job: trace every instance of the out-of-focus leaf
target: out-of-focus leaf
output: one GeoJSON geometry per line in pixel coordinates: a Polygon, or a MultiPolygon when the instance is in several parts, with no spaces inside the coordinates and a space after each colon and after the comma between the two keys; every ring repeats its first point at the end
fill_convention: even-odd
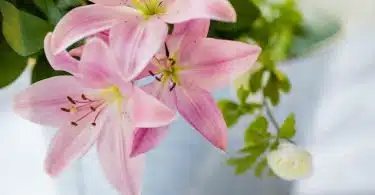
{"type": "Polygon", "coordinates": [[[268,131],[268,122],[264,116],[258,116],[249,126],[245,132],[245,136],[244,140],[246,145],[252,145],[252,144],[261,142],[266,139],[270,137],[270,133],[268,131]]]}
{"type": "Polygon", "coordinates": [[[280,95],[278,85],[278,81],[276,77],[272,74],[271,74],[266,85],[263,89],[263,95],[269,99],[274,106],[278,104],[280,100],[280,95]]]}
{"type": "Polygon", "coordinates": [[[249,84],[251,92],[255,93],[259,91],[260,90],[262,86],[262,82],[264,71],[264,69],[262,68],[253,73],[250,77],[249,84]]]}
{"type": "Polygon", "coordinates": [[[49,78],[54,76],[65,75],[70,75],[66,72],[62,71],[55,71],[49,64],[44,54],[41,54],[38,58],[36,63],[33,69],[32,76],[32,83],[38,82],[38,81],[49,78]]]}
{"type": "Polygon", "coordinates": [[[246,102],[246,101],[250,93],[250,91],[245,89],[243,89],[245,88],[241,86],[241,87],[237,89],[237,96],[241,104],[247,103],[246,102]]]}
{"type": "Polygon", "coordinates": [[[27,58],[25,57],[20,56],[11,49],[4,39],[0,36],[0,60],[1,58],[0,66],[1,70],[0,75],[0,88],[2,88],[10,84],[18,78],[25,68],[27,64],[27,58]]]}
{"type": "Polygon", "coordinates": [[[280,138],[289,139],[293,138],[296,132],[295,125],[295,116],[292,112],[285,120],[283,124],[280,128],[279,136],[280,138]]]}
{"type": "Polygon", "coordinates": [[[10,3],[3,0],[0,0],[0,9],[3,16],[3,34],[5,39],[14,51],[23,56],[27,56],[37,52],[43,47],[43,41],[45,36],[48,32],[52,30],[52,26],[45,21],[37,17],[27,13],[19,10],[10,3]]]}
{"type": "Polygon", "coordinates": [[[241,104],[241,109],[243,113],[253,114],[255,111],[263,107],[263,105],[259,103],[252,102],[250,103],[246,103],[242,105],[241,104]]]}
{"type": "Polygon", "coordinates": [[[264,170],[267,166],[267,160],[264,156],[259,162],[260,163],[257,163],[255,167],[254,172],[257,177],[262,177],[264,170]]]}
{"type": "Polygon", "coordinates": [[[61,9],[67,9],[78,6],[79,5],[80,5],[82,0],[57,0],[57,7],[61,9]]]}
{"type": "Polygon", "coordinates": [[[44,13],[47,17],[50,22],[55,25],[60,20],[63,15],[59,9],[57,7],[54,1],[52,0],[33,0],[36,5],[37,5],[40,10],[44,12],[44,13]]]}
{"type": "Polygon", "coordinates": [[[236,175],[240,175],[245,173],[250,169],[257,159],[257,156],[250,155],[240,158],[233,158],[228,160],[227,164],[235,167],[235,173],[236,175]]]}
{"type": "Polygon", "coordinates": [[[232,101],[228,100],[222,100],[218,102],[218,105],[223,115],[225,121],[228,127],[232,127],[235,123],[236,124],[239,119],[243,113],[242,113],[238,104],[232,101]]]}

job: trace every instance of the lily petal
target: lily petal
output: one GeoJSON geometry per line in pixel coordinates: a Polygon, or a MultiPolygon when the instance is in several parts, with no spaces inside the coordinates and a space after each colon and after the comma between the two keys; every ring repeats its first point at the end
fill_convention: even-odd
{"type": "Polygon", "coordinates": [[[185,81],[192,82],[201,87],[209,91],[219,88],[223,88],[240,75],[253,67],[261,51],[261,48],[257,46],[235,41],[222,40],[209,38],[205,38],[192,42],[181,50],[179,61],[181,65],[186,66],[185,70],[181,72],[181,76],[185,81]]]}
{"type": "Polygon", "coordinates": [[[71,73],[73,74],[77,73],[78,69],[78,61],[71,56],[68,52],[64,51],[61,52],[55,55],[52,53],[51,42],[52,37],[52,33],[48,33],[45,38],[44,41],[44,49],[46,57],[53,69],[58,70],[66,71],[71,73]]]}
{"type": "Polygon", "coordinates": [[[139,17],[139,12],[132,8],[124,6],[113,7],[109,6],[95,5],[88,5],[76,8],[67,13],[59,22],[56,26],[53,33],[52,46],[52,52],[56,54],[64,50],[69,46],[78,41],[86,37],[105,30],[109,29],[117,23],[120,22],[124,22],[136,19],[139,17]]]}
{"type": "Polygon", "coordinates": [[[109,6],[118,6],[123,4],[129,0],[90,0],[91,2],[102,5],[109,6]]]}
{"type": "Polygon", "coordinates": [[[154,55],[158,52],[165,40],[168,32],[168,27],[165,23],[160,20],[154,18],[147,21],[134,21],[123,23],[117,25],[111,30],[110,37],[110,46],[112,47],[116,57],[118,60],[118,64],[122,66],[121,68],[123,71],[123,76],[129,81],[133,79],[137,76],[143,71],[150,61],[154,55]]]}
{"type": "Polygon", "coordinates": [[[182,87],[176,87],[176,96],[177,108],[180,114],[197,130],[209,141],[215,146],[220,149],[225,151],[227,146],[227,127],[222,115],[222,114],[217,106],[215,101],[209,92],[208,92],[192,84],[191,85],[182,87]]]}
{"type": "Polygon", "coordinates": [[[26,119],[39,124],[52,126],[59,127],[71,118],[71,114],[66,112],[61,111],[60,108],[65,108],[70,106],[67,100],[67,96],[75,97],[79,96],[84,92],[84,88],[74,77],[70,76],[57,76],[37,82],[30,86],[20,93],[15,96],[14,101],[13,109],[17,114],[26,119]]]}
{"type": "Polygon", "coordinates": [[[143,177],[143,169],[145,160],[144,156],[139,156],[131,159],[129,154],[131,149],[133,128],[129,121],[117,115],[115,116],[108,117],[103,127],[104,131],[103,130],[98,140],[98,151],[101,164],[104,170],[105,175],[111,184],[123,194],[130,195],[139,195],[141,190],[141,185],[143,177]]]}
{"type": "Polygon", "coordinates": [[[208,19],[193,19],[195,20],[190,20],[186,22],[178,23],[174,25],[172,35],[175,36],[190,36],[199,38],[203,38],[207,37],[209,30],[210,24],[210,20],[208,19]]]}
{"type": "Polygon", "coordinates": [[[235,10],[229,2],[228,0],[203,0],[205,1],[199,0],[176,0],[172,4],[168,6],[168,10],[167,14],[161,17],[165,21],[169,23],[178,23],[186,21],[193,19],[203,18],[207,19],[211,19],[229,22],[236,22],[236,14],[235,10]]]}
{"type": "Polygon", "coordinates": [[[66,123],[58,132],[53,139],[51,143],[47,157],[45,161],[45,168],[48,174],[52,176],[57,176],[72,160],[76,158],[85,155],[98,138],[101,126],[91,126],[89,123],[93,121],[89,117],[79,122],[81,123],[77,126],[71,125],[71,122],[66,123]]]}
{"type": "Polygon", "coordinates": [[[134,90],[132,94],[131,101],[130,99],[129,104],[131,111],[131,117],[134,123],[135,127],[140,128],[146,128],[159,127],[167,125],[171,123],[176,117],[176,112],[169,108],[154,97],[145,92],[138,87],[134,87],[134,90]]]}
{"type": "MultiPolygon", "coordinates": [[[[163,127],[153,128],[140,128],[136,129],[133,141],[132,149],[131,154],[131,158],[147,152],[156,147],[165,137],[169,127],[168,125],[163,127]]],[[[149,94],[155,97],[171,109],[175,110],[175,95],[174,91],[170,92],[167,88],[163,88],[161,84],[157,82],[153,82],[143,87],[143,90],[149,94]]]]}
{"type": "Polygon", "coordinates": [[[117,67],[115,64],[116,62],[106,43],[98,38],[91,38],[85,45],[79,66],[80,72],[82,76],[83,81],[89,86],[93,88],[104,88],[112,84],[110,77],[116,73],[114,73],[117,67]]]}

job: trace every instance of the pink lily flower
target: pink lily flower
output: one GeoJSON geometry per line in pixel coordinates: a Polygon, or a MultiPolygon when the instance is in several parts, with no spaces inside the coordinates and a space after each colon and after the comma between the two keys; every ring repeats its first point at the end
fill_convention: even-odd
{"type": "MultiPolygon", "coordinates": [[[[155,81],[145,86],[145,91],[153,95],[172,109],[177,109],[182,117],[209,141],[215,146],[222,150],[226,150],[227,140],[227,127],[213,97],[211,96],[210,91],[226,86],[239,75],[252,68],[261,51],[260,47],[240,42],[206,38],[209,27],[209,20],[192,20],[188,22],[176,25],[172,34],[167,40],[165,50],[156,55],[151,62],[153,62],[146,70],[150,74],[155,77],[155,81]]],[[[157,145],[164,136],[167,130],[168,126],[154,128],[139,128],[136,133],[132,151],[132,157],[137,155],[148,151],[157,145]]]]}
{"type": "MultiPolygon", "coordinates": [[[[164,42],[168,32],[168,27],[166,23],[174,24],[196,18],[206,18],[224,21],[233,22],[236,20],[236,14],[234,9],[227,0],[131,0],[90,0],[97,4],[78,7],[72,10],[63,17],[56,26],[53,35],[51,46],[52,51],[55,55],[61,52],[74,43],[84,38],[105,30],[120,31],[112,29],[116,26],[120,26],[116,29],[122,29],[126,33],[131,35],[135,40],[131,47],[135,47],[139,48],[139,53],[130,54],[135,56],[132,61],[128,61],[126,66],[139,67],[139,70],[143,70],[151,59],[154,54],[158,51],[164,42]]],[[[125,75],[126,78],[132,79],[141,72],[134,72],[134,75],[125,75]]],[[[122,55],[117,58],[126,58],[122,55]]],[[[122,59],[122,61],[127,61],[127,59],[122,59]]]]}
{"type": "Polygon", "coordinates": [[[22,117],[35,123],[61,128],[53,139],[45,163],[46,171],[52,176],[57,176],[72,160],[85,154],[96,141],[100,160],[105,174],[111,184],[123,194],[139,195],[142,180],[144,159],[144,155],[134,158],[130,158],[135,128],[145,127],[146,128],[163,126],[169,124],[176,116],[175,112],[164,105],[155,98],[129,82],[125,82],[118,72],[115,58],[105,42],[98,38],[91,39],[85,44],[80,61],[72,61],[72,57],[65,51],[57,55],[52,55],[50,48],[51,34],[47,34],[45,41],[45,52],[50,62],[55,69],[69,71],[74,76],[57,76],[35,83],[16,96],[14,100],[14,110],[22,117]]]}

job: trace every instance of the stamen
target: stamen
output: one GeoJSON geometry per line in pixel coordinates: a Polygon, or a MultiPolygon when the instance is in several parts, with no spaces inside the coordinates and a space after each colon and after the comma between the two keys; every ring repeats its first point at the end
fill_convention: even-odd
{"type": "Polygon", "coordinates": [[[173,91],[173,90],[176,86],[176,84],[177,83],[173,82],[172,86],[169,90],[169,91],[173,91]]]}
{"type": "Polygon", "coordinates": [[[62,111],[66,112],[70,112],[70,109],[65,108],[61,108],[62,111]]]}
{"type": "Polygon", "coordinates": [[[170,54],[167,44],[168,43],[163,44],[165,45],[166,55],[169,59],[170,54]]]}
{"type": "Polygon", "coordinates": [[[90,108],[93,112],[97,111],[95,110],[97,109],[92,106],[90,106],[90,108]]]}
{"type": "Polygon", "coordinates": [[[71,125],[76,126],[77,126],[79,125],[75,122],[71,122],[71,125]]]}
{"type": "Polygon", "coordinates": [[[152,71],[149,71],[149,74],[154,77],[157,81],[161,81],[161,78],[157,77],[152,71]]]}
{"type": "Polygon", "coordinates": [[[96,126],[96,123],[94,122],[90,124],[93,126],[96,126]]]}
{"type": "Polygon", "coordinates": [[[171,66],[174,66],[176,63],[176,61],[172,58],[167,59],[171,62],[171,66]]]}
{"type": "Polygon", "coordinates": [[[163,3],[163,1],[159,2],[159,3],[157,7],[158,9],[163,3]]]}
{"type": "Polygon", "coordinates": [[[69,96],[67,96],[68,101],[72,103],[72,104],[76,104],[76,102],[69,96]]]}

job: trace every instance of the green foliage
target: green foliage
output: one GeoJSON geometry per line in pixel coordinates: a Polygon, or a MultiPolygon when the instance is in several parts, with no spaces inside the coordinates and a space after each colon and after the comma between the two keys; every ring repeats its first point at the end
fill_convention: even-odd
{"type": "Polygon", "coordinates": [[[238,104],[229,100],[223,100],[218,102],[218,105],[221,110],[223,114],[223,116],[228,127],[230,127],[237,123],[242,114],[242,112],[238,104]]]}
{"type": "Polygon", "coordinates": [[[265,139],[269,139],[270,135],[270,134],[268,131],[268,122],[267,120],[263,115],[259,116],[250,124],[245,133],[244,140],[245,138],[245,145],[256,145],[260,143],[263,143],[265,139]]]}
{"type": "Polygon", "coordinates": [[[289,139],[293,138],[296,132],[295,123],[295,115],[292,113],[286,118],[283,124],[280,128],[279,135],[280,138],[289,139]]]}
{"type": "Polygon", "coordinates": [[[47,17],[50,22],[55,25],[59,21],[63,14],[62,13],[57,7],[54,1],[52,0],[33,0],[36,5],[47,17]]]}
{"type": "Polygon", "coordinates": [[[20,74],[22,73],[26,66],[27,62],[27,58],[20,56],[12,50],[9,46],[5,41],[1,35],[0,37],[0,57],[1,61],[0,65],[1,69],[0,84],[0,88],[4,87],[10,84],[19,77],[20,74]]]}
{"type": "Polygon", "coordinates": [[[52,30],[52,26],[45,21],[35,16],[23,11],[18,10],[17,8],[10,3],[3,0],[0,0],[0,8],[3,18],[2,29],[5,39],[8,43],[12,49],[22,56],[27,56],[33,54],[37,52],[43,48],[43,43],[44,37],[46,33],[52,30]]]}

